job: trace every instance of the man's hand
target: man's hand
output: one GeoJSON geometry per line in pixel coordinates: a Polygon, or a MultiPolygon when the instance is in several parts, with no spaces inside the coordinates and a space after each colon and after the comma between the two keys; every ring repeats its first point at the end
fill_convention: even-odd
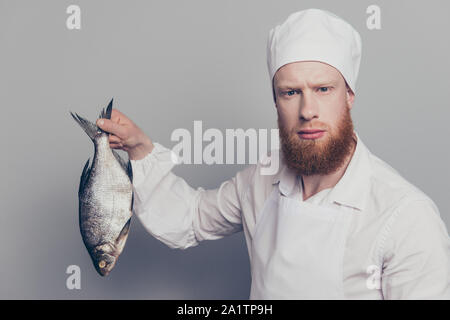
{"type": "Polygon", "coordinates": [[[97,119],[97,126],[103,130],[110,133],[109,138],[110,147],[114,149],[120,149],[127,152],[130,160],[140,160],[153,150],[154,146],[151,140],[141,129],[122,113],[116,109],[112,109],[111,120],[105,119],[97,119]]]}

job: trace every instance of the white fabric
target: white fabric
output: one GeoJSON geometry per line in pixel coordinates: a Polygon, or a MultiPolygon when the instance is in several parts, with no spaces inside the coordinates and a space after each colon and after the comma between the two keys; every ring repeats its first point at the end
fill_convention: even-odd
{"type": "Polygon", "coordinates": [[[356,83],[360,66],[362,45],[359,33],[348,23],[339,17],[332,13],[324,10],[316,9],[308,9],[293,13],[281,24],[270,30],[267,45],[267,62],[271,84],[276,71],[285,64],[302,61],[318,61],[326,63],[336,68],[342,75],[353,92],[356,93],[356,83]]]}
{"type": "Polygon", "coordinates": [[[345,242],[352,214],[349,208],[343,206],[339,207],[313,204],[309,202],[283,196],[278,189],[274,188],[261,214],[257,219],[257,225],[253,239],[252,264],[252,283],[250,299],[345,299],[342,277],[345,242]],[[299,290],[299,287],[309,288],[307,290],[299,290]]]}
{"type": "MultiPolygon", "coordinates": [[[[197,245],[200,241],[216,239],[243,230],[247,244],[253,277],[257,276],[264,267],[255,253],[268,257],[283,256],[283,251],[292,256],[292,250],[298,249],[296,240],[272,241],[276,235],[274,229],[258,233],[258,229],[268,227],[260,222],[263,216],[271,216],[272,222],[280,226],[279,234],[293,234],[293,230],[279,219],[284,215],[290,214],[289,210],[281,211],[274,208],[265,212],[264,207],[270,205],[269,195],[278,192],[281,202],[300,207],[321,205],[328,208],[343,209],[349,214],[349,223],[345,230],[345,250],[336,256],[341,258],[339,273],[332,276],[327,289],[322,281],[318,290],[314,290],[304,279],[309,276],[316,279],[326,275],[327,264],[339,265],[337,258],[328,259],[318,251],[325,248],[320,244],[319,230],[312,226],[309,232],[314,235],[309,243],[304,242],[306,235],[299,236],[300,243],[307,244],[302,249],[318,255],[300,278],[292,278],[296,287],[286,287],[287,296],[271,289],[261,290],[261,283],[252,282],[252,291],[265,298],[294,298],[298,297],[331,299],[339,298],[337,287],[342,286],[342,299],[450,299],[450,241],[446,227],[439,215],[438,209],[430,198],[403,178],[392,168],[369,151],[355,132],[357,147],[344,175],[332,189],[322,191],[303,202],[301,181],[287,168],[281,156],[280,171],[272,176],[260,174],[261,164],[250,165],[214,190],[195,189],[188,185],[186,181],[171,172],[173,165],[171,151],[156,142],[154,150],[142,160],[132,161],[135,194],[134,211],[148,232],[172,248],[186,248],[197,245]],[[265,253],[263,243],[269,244],[265,253]],[[376,276],[377,269],[382,278],[376,276]],[[287,243],[286,248],[280,246],[287,243]]],[[[278,264],[270,272],[268,281],[284,276],[285,268],[278,264]]],[[[298,255],[295,266],[301,266],[308,262],[298,255]]],[[[323,234],[322,241],[330,241],[329,234],[323,234]]],[[[337,252],[340,247],[339,241],[336,245],[337,252]]]]}

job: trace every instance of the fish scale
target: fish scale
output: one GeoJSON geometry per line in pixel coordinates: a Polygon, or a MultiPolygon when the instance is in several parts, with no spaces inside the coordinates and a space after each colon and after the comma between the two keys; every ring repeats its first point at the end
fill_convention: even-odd
{"type": "MultiPolygon", "coordinates": [[[[94,143],[95,151],[91,166],[89,166],[90,159],[86,163],[80,181],[79,194],[79,225],[83,241],[98,273],[103,276],[108,275],[114,267],[125,245],[128,235],[132,212],[133,197],[132,182],[132,173],[130,161],[126,162],[109,146],[108,133],[102,130],[94,124],[76,114],[71,113],[72,116],[88,135],[94,143]]],[[[112,99],[107,108],[100,113],[100,118],[110,119],[113,101],[112,99]]]]}

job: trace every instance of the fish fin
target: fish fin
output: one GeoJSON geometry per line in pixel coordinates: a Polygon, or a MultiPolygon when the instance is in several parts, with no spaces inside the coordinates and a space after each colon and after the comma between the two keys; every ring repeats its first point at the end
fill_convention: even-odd
{"type": "Polygon", "coordinates": [[[86,163],[83,169],[83,170],[82,174],[80,178],[79,192],[78,193],[80,198],[83,191],[88,178],[90,174],[91,169],[89,166],[90,158],[89,158],[86,163]]]}
{"type": "Polygon", "coordinates": [[[130,217],[122,229],[116,240],[116,244],[119,245],[120,249],[119,247],[120,252],[122,250],[125,243],[125,240],[128,235],[131,221],[131,217],[130,217]]]}
{"type": "Polygon", "coordinates": [[[132,161],[128,160],[127,169],[127,173],[129,177],[131,182],[133,182],[133,175],[131,162],[132,161]]]}
{"type": "Polygon", "coordinates": [[[74,119],[82,128],[87,134],[91,139],[93,142],[94,140],[96,135],[99,129],[96,124],[93,123],[87,120],[75,113],[75,116],[71,111],[70,113],[74,119]]]}
{"type": "Polygon", "coordinates": [[[130,208],[131,212],[133,212],[134,202],[134,191],[132,194],[131,207],[130,208]]]}

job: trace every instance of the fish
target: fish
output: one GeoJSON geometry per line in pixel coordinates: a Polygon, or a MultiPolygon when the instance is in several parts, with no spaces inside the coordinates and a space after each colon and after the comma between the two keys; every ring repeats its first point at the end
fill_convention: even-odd
{"type": "MultiPolygon", "coordinates": [[[[78,191],[79,209],[79,227],[82,239],[97,272],[102,276],[106,276],[111,272],[124,248],[129,233],[134,199],[132,184],[133,176],[130,160],[126,161],[114,150],[109,146],[109,133],[101,129],[95,124],[75,113],[70,112],[73,118],[87,134],[94,144],[95,152],[91,163],[89,158],[85,164],[82,172],[78,191]]],[[[112,98],[106,109],[102,109],[99,118],[111,119],[113,100],[112,98]]]]}

